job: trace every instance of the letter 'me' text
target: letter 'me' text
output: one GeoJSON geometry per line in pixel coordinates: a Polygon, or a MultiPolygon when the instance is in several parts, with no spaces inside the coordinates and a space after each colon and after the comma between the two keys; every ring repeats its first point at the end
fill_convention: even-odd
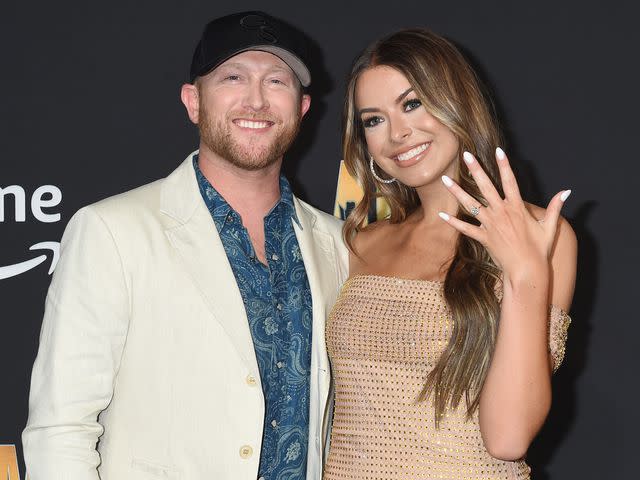
{"type": "MultiPolygon", "coordinates": [[[[51,185],[44,185],[37,188],[31,196],[30,201],[31,212],[34,218],[39,221],[45,223],[52,223],[60,221],[62,214],[44,210],[58,206],[62,200],[62,192],[57,186],[51,185]]],[[[11,185],[4,188],[0,187],[0,222],[4,222],[6,218],[5,215],[9,196],[13,199],[14,212],[13,219],[16,222],[26,222],[27,197],[24,188],[18,185],[11,185]]]]}

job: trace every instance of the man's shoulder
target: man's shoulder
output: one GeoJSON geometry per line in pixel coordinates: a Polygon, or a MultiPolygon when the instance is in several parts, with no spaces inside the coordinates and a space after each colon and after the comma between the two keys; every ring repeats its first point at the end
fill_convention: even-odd
{"type": "Polygon", "coordinates": [[[157,214],[162,208],[164,203],[171,203],[162,197],[171,194],[181,200],[186,196],[184,190],[195,175],[191,166],[191,155],[171,173],[167,176],[118,194],[113,195],[88,205],[85,209],[94,211],[101,215],[112,217],[136,217],[147,214],[157,214]]]}
{"type": "Polygon", "coordinates": [[[159,179],[146,184],[142,185],[124,192],[113,195],[88,205],[86,208],[106,213],[122,211],[131,213],[136,210],[149,208],[157,203],[160,196],[161,187],[165,179],[159,179]]]}
{"type": "Polygon", "coordinates": [[[86,243],[86,241],[99,242],[105,239],[121,244],[128,243],[124,240],[133,236],[144,235],[150,231],[149,225],[158,225],[161,220],[157,214],[159,210],[155,208],[162,180],[153,182],[116,195],[111,196],[81,208],[73,215],[66,226],[63,241],[69,242],[73,238],[86,243]]]}

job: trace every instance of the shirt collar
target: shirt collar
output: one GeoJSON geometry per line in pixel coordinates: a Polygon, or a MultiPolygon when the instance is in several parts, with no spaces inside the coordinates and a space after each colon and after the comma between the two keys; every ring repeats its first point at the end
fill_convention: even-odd
{"type": "Polygon", "coordinates": [[[302,230],[302,226],[298,218],[297,213],[295,208],[294,199],[290,184],[286,178],[281,174],[279,178],[279,183],[281,196],[276,208],[278,204],[282,205],[283,210],[283,214],[293,219],[302,230]]]}
{"type": "MultiPolygon", "coordinates": [[[[224,225],[226,219],[230,212],[236,213],[223,197],[211,184],[204,175],[199,167],[198,162],[199,155],[193,155],[193,165],[201,194],[212,216],[217,228],[219,232],[224,225]]],[[[281,174],[279,180],[280,193],[281,193],[280,199],[267,215],[271,214],[280,206],[282,215],[293,219],[302,230],[302,226],[298,218],[293,198],[291,187],[287,179],[281,174]]]]}

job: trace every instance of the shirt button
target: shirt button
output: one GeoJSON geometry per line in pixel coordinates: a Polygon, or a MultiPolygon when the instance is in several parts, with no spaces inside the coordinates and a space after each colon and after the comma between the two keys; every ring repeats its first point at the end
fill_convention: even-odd
{"type": "Polygon", "coordinates": [[[279,256],[275,253],[271,255],[271,259],[274,261],[278,261],[279,260],[279,256]]]}
{"type": "Polygon", "coordinates": [[[257,383],[256,377],[250,374],[246,377],[246,383],[251,386],[255,386],[257,383]]]}
{"type": "Polygon", "coordinates": [[[282,361],[278,361],[280,362],[276,362],[278,363],[276,364],[279,369],[283,368],[284,367],[284,363],[282,361]]]}
{"type": "Polygon", "coordinates": [[[281,311],[283,308],[282,304],[278,303],[276,306],[277,310],[281,311]]]}
{"type": "Polygon", "coordinates": [[[276,420],[275,419],[271,421],[271,424],[273,428],[276,428],[277,426],[278,425],[276,420]]]}
{"type": "Polygon", "coordinates": [[[252,447],[248,445],[245,445],[240,448],[239,453],[241,458],[246,459],[250,458],[252,455],[253,451],[252,447]]]}
{"type": "Polygon", "coordinates": [[[261,476],[257,479],[260,480],[265,480],[265,477],[261,476]]]}

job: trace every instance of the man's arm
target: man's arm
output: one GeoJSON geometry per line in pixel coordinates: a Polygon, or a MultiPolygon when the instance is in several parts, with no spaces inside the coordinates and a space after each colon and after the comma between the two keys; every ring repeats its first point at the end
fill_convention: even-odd
{"type": "Polygon", "coordinates": [[[92,206],[79,211],[69,222],[61,243],[61,256],[48,291],[38,353],[32,373],[28,423],[22,437],[27,474],[31,480],[98,480],[97,467],[101,461],[95,446],[104,428],[96,421],[99,413],[106,408],[112,398],[114,383],[127,333],[130,305],[126,278],[117,246],[108,227],[92,206]]]}

